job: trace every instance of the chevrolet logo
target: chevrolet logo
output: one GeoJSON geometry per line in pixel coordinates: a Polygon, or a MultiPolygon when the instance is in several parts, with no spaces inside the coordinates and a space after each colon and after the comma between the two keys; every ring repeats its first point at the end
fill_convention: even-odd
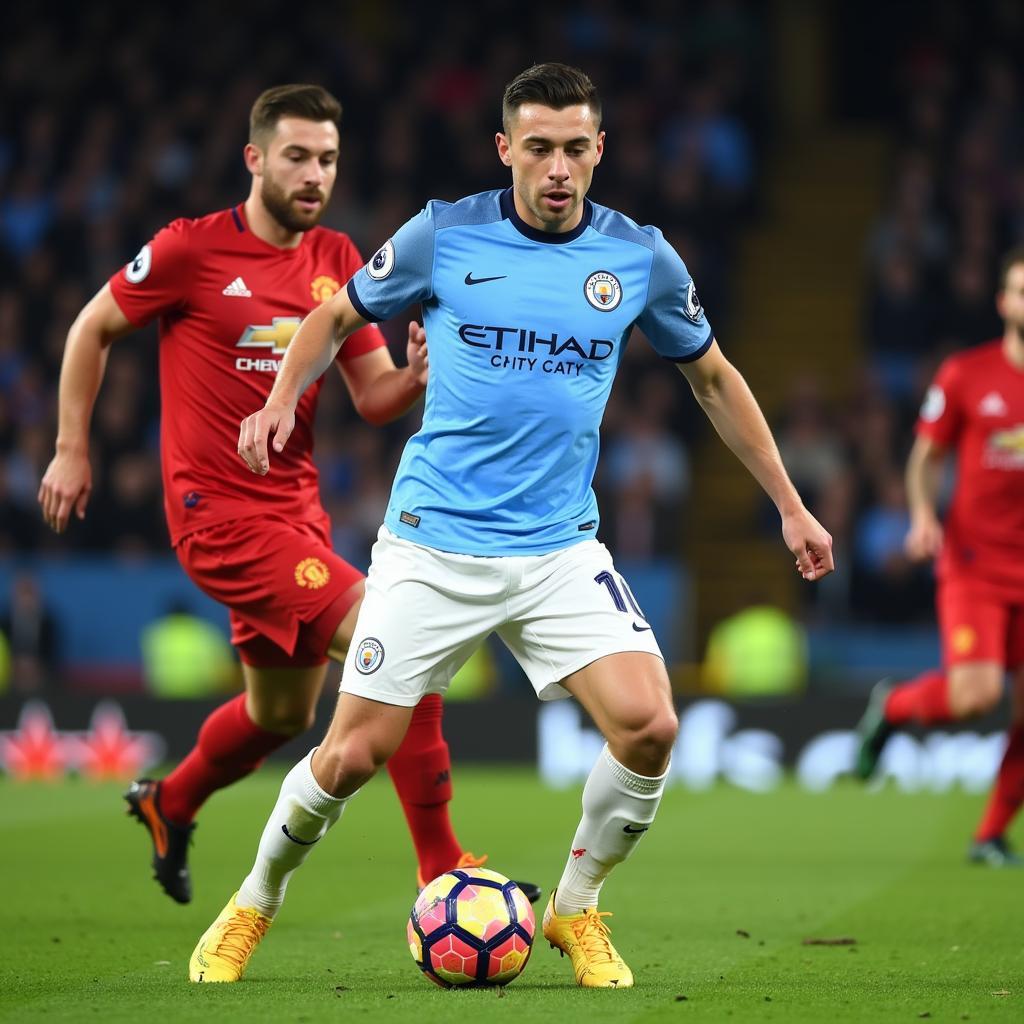
{"type": "Polygon", "coordinates": [[[238,347],[271,349],[275,354],[283,354],[294,336],[301,322],[301,317],[273,317],[271,326],[261,325],[251,325],[246,328],[236,345],[238,347]]]}
{"type": "Polygon", "coordinates": [[[994,433],[991,438],[991,445],[1002,451],[1024,454],[1024,425],[1019,425],[1010,429],[994,433]]]}

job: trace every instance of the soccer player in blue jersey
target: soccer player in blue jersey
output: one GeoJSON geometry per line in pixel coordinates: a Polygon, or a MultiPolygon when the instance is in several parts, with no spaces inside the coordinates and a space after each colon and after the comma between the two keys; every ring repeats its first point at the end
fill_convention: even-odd
{"type": "Polygon", "coordinates": [[[765,419],[739,372],[723,357],[685,265],[660,232],[585,199],[604,146],[600,101],[587,75],[562,64],[543,64],[522,72],[506,89],[497,156],[512,172],[512,187],[449,203],[432,202],[390,239],[336,297],[307,316],[289,347],[266,406],[242,423],[237,450],[254,472],[266,473],[287,442],[299,396],[325,370],[350,332],[421,302],[432,362],[422,428],[406,445],[377,543],[333,721],[323,742],[290,771],[263,834],[253,869],[198,944],[189,963],[192,981],[237,981],[281,905],[290,875],[341,815],[348,800],[398,748],[417,702],[427,693],[443,693],[453,675],[484,638],[495,631],[519,661],[541,700],[575,696],[608,741],[583,788],[583,814],[543,921],[544,937],[570,956],[579,985],[625,989],[634,976],[611,943],[597,897],[611,869],[630,855],[655,819],[677,730],[669,680],[656,639],[606,548],[596,539],[599,517],[591,485],[598,454],[598,430],[614,375],[634,323],[663,357],[677,364],[720,435],[761,484],[780,511],[783,537],[803,578],[815,581],[833,570],[830,536],[806,510],[785,471],[765,419]]]}

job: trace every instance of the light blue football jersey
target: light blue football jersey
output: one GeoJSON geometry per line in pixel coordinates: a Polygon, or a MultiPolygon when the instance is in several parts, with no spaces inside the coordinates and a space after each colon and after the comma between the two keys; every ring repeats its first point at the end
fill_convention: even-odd
{"type": "Polygon", "coordinates": [[[656,227],[640,227],[624,215],[586,200],[582,222],[571,232],[550,235],[528,226],[516,213],[510,189],[471,196],[453,204],[434,201],[402,227],[347,284],[355,309],[369,321],[385,320],[417,302],[422,304],[431,369],[421,429],[407,442],[393,486],[385,523],[399,537],[444,551],[485,556],[543,554],[595,536],[599,519],[592,483],[599,452],[599,428],[615,374],[634,323],[641,328],[659,354],[675,362],[697,359],[712,345],[712,334],[685,264],[656,227]]]}

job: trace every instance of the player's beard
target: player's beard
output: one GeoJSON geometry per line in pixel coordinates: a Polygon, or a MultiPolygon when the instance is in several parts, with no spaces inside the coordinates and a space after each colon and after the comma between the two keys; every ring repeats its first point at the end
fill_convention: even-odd
{"type": "Polygon", "coordinates": [[[328,196],[321,191],[296,192],[289,195],[268,175],[264,174],[261,189],[261,199],[269,214],[287,231],[297,233],[304,232],[314,227],[320,220],[326,208],[328,196]],[[305,196],[309,198],[316,197],[321,201],[319,206],[314,212],[306,212],[294,205],[294,199],[305,196]]]}

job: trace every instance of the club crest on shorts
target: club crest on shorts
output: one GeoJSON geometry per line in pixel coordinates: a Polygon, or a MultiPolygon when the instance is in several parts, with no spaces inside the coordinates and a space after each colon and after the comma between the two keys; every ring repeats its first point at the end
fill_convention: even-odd
{"type": "Polygon", "coordinates": [[[961,624],[954,628],[951,635],[950,645],[955,653],[959,655],[966,655],[971,653],[974,649],[977,642],[977,634],[972,626],[965,624],[961,624]]]}
{"type": "Polygon", "coordinates": [[[372,637],[368,637],[360,642],[355,653],[355,667],[358,672],[365,675],[371,674],[381,667],[384,659],[384,648],[380,641],[372,637]]]}
{"type": "Polygon", "coordinates": [[[324,586],[330,581],[330,572],[326,564],[317,557],[308,557],[299,562],[295,567],[294,574],[296,584],[301,587],[315,590],[324,586]]]}
{"type": "Polygon", "coordinates": [[[388,277],[394,268],[395,262],[395,252],[392,240],[388,240],[374,255],[366,265],[366,270],[371,279],[379,281],[388,277]]]}
{"type": "Polygon", "coordinates": [[[591,274],[587,279],[584,286],[584,294],[589,304],[594,308],[601,311],[612,311],[618,307],[622,299],[622,288],[620,282],[614,274],[606,271],[598,271],[591,274]]]}

